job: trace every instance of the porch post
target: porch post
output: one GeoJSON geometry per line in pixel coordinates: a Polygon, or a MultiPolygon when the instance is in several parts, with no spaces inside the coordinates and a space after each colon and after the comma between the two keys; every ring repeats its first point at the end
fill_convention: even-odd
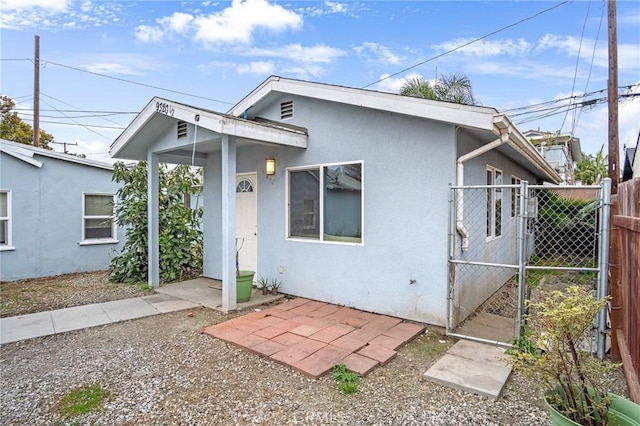
{"type": "Polygon", "coordinates": [[[237,309],[236,294],[236,261],[235,257],[236,243],[236,196],[235,192],[236,172],[236,140],[228,135],[222,135],[222,154],[221,158],[222,168],[222,198],[221,202],[222,208],[222,308],[224,312],[237,309]]]}
{"type": "Polygon", "coordinates": [[[155,288],[159,287],[159,194],[159,174],[158,170],[159,166],[158,155],[149,151],[147,158],[148,190],[148,250],[148,284],[149,288],[155,288]]]}

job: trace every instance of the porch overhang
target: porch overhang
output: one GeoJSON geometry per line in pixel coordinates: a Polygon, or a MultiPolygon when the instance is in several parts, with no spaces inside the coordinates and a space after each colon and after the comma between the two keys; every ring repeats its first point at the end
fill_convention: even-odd
{"type": "Polygon", "coordinates": [[[114,158],[141,161],[146,161],[148,152],[159,153],[161,162],[196,164],[206,160],[209,153],[219,151],[223,135],[233,138],[239,146],[250,144],[268,144],[289,147],[306,148],[308,137],[306,129],[294,129],[271,123],[259,123],[217,112],[180,103],[157,97],[154,97],[115,141],[110,148],[110,156],[114,158]],[[192,130],[188,136],[179,138],[175,128],[178,122],[187,123],[192,130]]]}

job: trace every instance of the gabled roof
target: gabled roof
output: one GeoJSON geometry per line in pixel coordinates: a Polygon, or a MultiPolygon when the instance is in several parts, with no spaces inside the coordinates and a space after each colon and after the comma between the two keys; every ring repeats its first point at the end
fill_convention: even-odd
{"type": "Polygon", "coordinates": [[[0,152],[4,153],[31,165],[40,168],[44,164],[36,158],[39,156],[57,159],[68,162],[112,171],[113,167],[111,164],[84,158],[68,154],[61,153],[33,146],[0,139],[0,152]]]}
{"type": "MultiPolygon", "coordinates": [[[[217,142],[225,135],[236,137],[240,143],[255,142],[307,148],[307,137],[306,130],[299,128],[295,129],[273,123],[260,123],[198,107],[193,106],[157,97],[154,97],[142,110],[110,147],[110,157],[137,160],[147,160],[146,152],[157,140],[158,136],[165,132],[168,124],[172,125],[178,122],[188,123],[202,129],[209,131],[209,139],[194,142],[193,138],[177,141],[172,145],[174,160],[185,156],[183,152],[185,147],[196,145],[194,154],[201,157],[221,146],[217,142]]],[[[186,156],[192,158],[190,148],[186,156]]]]}
{"type": "Polygon", "coordinates": [[[306,97],[371,109],[385,111],[437,121],[449,123],[459,127],[482,132],[501,139],[506,135],[505,144],[517,152],[540,176],[544,176],[547,181],[559,184],[562,180],[555,170],[551,167],[509,118],[492,108],[429,100],[370,90],[271,76],[228,111],[229,115],[240,117],[251,117],[251,107],[283,94],[306,97]]]}
{"type": "Polygon", "coordinates": [[[307,97],[385,111],[392,111],[399,114],[408,115],[456,124],[474,128],[489,130],[493,129],[493,116],[498,113],[495,109],[491,108],[428,100],[384,92],[285,78],[277,76],[271,76],[227,112],[232,116],[241,117],[254,105],[273,93],[282,93],[307,97]]]}

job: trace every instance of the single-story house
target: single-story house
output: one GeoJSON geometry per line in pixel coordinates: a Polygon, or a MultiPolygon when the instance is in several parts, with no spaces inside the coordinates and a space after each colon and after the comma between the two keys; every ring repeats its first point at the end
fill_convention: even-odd
{"type": "MultiPolygon", "coordinates": [[[[447,319],[447,300],[450,185],[484,185],[526,181],[560,183],[560,178],[507,116],[491,108],[439,102],[380,92],[271,76],[225,114],[154,97],[112,145],[110,153],[113,158],[148,161],[150,194],[157,193],[157,164],[163,162],[191,164],[204,167],[204,276],[223,280],[223,309],[235,309],[235,249],[240,246],[240,268],[256,270],[258,277],[281,279],[284,293],[443,326],[447,319]]],[[[507,253],[494,248],[501,244],[513,245],[510,262],[515,260],[515,242],[508,241],[509,229],[515,227],[509,194],[503,190],[498,201],[484,202],[484,219],[491,226],[465,230],[465,217],[457,216],[454,233],[464,248],[479,243],[489,255],[507,253]]],[[[149,203],[149,285],[158,286],[158,202],[149,203]]],[[[501,277],[463,296],[476,306],[503,284],[508,277],[501,277]]]]}
{"type": "Polygon", "coordinates": [[[0,139],[0,280],[5,281],[107,269],[115,249],[120,249],[124,239],[124,230],[116,226],[114,219],[114,196],[120,186],[112,181],[112,165],[105,163],[0,139]]]}

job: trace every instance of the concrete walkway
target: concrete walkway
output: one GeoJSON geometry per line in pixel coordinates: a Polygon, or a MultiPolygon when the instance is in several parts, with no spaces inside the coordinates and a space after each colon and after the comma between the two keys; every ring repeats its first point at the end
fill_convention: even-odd
{"type": "Polygon", "coordinates": [[[148,296],[87,305],[4,318],[0,318],[0,344],[4,344],[24,340],[81,329],[170,312],[197,307],[201,305],[171,296],[160,294],[156,294],[148,296]]]}
{"type": "MultiPolygon", "coordinates": [[[[221,310],[222,293],[220,281],[204,278],[197,279],[164,285],[156,290],[157,294],[129,299],[79,306],[12,317],[0,318],[0,344],[4,344],[14,342],[128,320],[203,306],[213,309],[221,310]]],[[[250,301],[238,304],[238,309],[244,309],[270,302],[285,297],[281,295],[271,295],[263,296],[259,291],[254,290],[250,301]]]]}

